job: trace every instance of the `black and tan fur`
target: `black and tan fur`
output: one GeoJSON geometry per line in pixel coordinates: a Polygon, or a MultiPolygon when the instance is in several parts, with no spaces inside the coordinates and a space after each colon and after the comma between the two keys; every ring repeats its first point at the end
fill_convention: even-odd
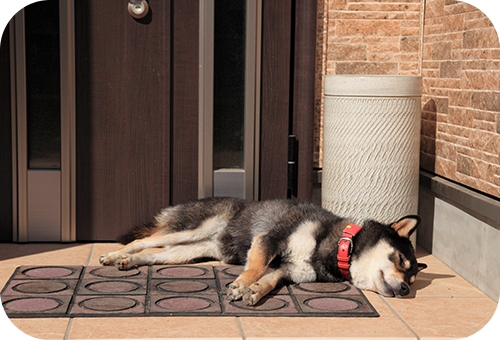
{"type": "MultiPolygon", "coordinates": [[[[254,305],[282,281],[298,283],[317,281],[343,281],[337,262],[338,243],[344,228],[352,221],[337,216],[313,204],[286,200],[275,200],[249,203],[235,198],[209,198],[166,208],[158,214],[154,223],[136,228],[118,240],[128,245],[117,251],[101,256],[100,261],[102,265],[115,265],[122,270],[143,265],[187,263],[198,258],[213,258],[231,264],[245,264],[245,270],[229,287],[227,295],[231,299],[243,299],[249,305],[254,305]],[[163,252],[155,254],[137,252],[152,247],[165,248],[163,252]]],[[[419,216],[408,216],[390,225],[384,225],[374,221],[365,221],[360,232],[354,238],[350,272],[353,284],[359,288],[378,292],[385,296],[403,296],[409,294],[409,284],[413,283],[419,269],[412,246],[408,238],[420,222],[419,216]]]]}

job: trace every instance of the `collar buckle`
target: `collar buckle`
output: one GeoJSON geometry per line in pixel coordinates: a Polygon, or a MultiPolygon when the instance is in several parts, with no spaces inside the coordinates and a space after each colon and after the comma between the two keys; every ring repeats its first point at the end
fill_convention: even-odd
{"type": "Polygon", "coordinates": [[[338,264],[337,264],[344,279],[349,281],[351,279],[349,271],[350,265],[350,261],[353,244],[352,238],[361,230],[361,227],[354,224],[350,224],[344,229],[342,237],[338,240],[338,254],[337,256],[338,264]]]}

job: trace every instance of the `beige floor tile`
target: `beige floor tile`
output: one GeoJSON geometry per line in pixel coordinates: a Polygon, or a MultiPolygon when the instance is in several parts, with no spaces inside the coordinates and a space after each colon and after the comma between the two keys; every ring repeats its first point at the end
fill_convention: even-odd
{"type": "Polygon", "coordinates": [[[98,266],[100,265],[99,260],[100,256],[104,255],[110,252],[115,251],[124,246],[118,243],[95,243],[94,246],[90,260],[89,265],[90,266],[98,266]]]}
{"type": "Polygon", "coordinates": [[[383,300],[377,297],[374,297],[369,300],[381,316],[377,318],[328,318],[316,317],[312,318],[290,317],[263,318],[253,317],[242,317],[240,318],[246,338],[250,340],[269,338],[278,339],[278,338],[287,339],[297,338],[314,339],[339,338],[389,338],[416,339],[416,337],[390,309],[383,300]]]}
{"type": "Polygon", "coordinates": [[[492,317],[496,309],[497,305],[494,301],[489,298],[479,298],[464,297],[460,298],[426,298],[404,299],[387,299],[388,302],[394,309],[420,337],[453,337],[462,338],[467,337],[475,333],[484,327],[492,317]]]}
{"type": "Polygon", "coordinates": [[[242,339],[236,318],[230,317],[207,317],[203,318],[189,317],[145,317],[143,318],[74,318],[69,337],[69,339],[171,339],[191,338],[194,339],[242,339]]]}
{"type": "Polygon", "coordinates": [[[16,267],[0,267],[0,292],[4,286],[5,286],[9,279],[15,271],[16,267]]]}
{"type": "Polygon", "coordinates": [[[442,262],[434,256],[418,245],[415,252],[418,263],[426,263],[428,266],[435,265],[444,265],[444,263],[442,262]]]}
{"type": "Polygon", "coordinates": [[[431,265],[418,274],[415,283],[410,286],[411,292],[407,298],[417,297],[486,297],[486,295],[453,271],[448,267],[444,265],[431,265]]]}
{"type": "Polygon", "coordinates": [[[5,244],[0,244],[0,267],[15,267],[25,265],[85,265],[90,254],[91,244],[5,244]]]}
{"type": "Polygon", "coordinates": [[[30,336],[34,337],[38,339],[57,339],[59,340],[64,338],[69,322],[69,318],[53,318],[22,319],[13,318],[9,320],[20,330],[26,334],[30,336]]]}

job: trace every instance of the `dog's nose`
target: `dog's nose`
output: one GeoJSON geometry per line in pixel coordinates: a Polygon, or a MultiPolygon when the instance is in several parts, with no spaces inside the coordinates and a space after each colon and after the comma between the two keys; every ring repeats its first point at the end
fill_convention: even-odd
{"type": "Polygon", "coordinates": [[[400,295],[403,296],[405,296],[409,294],[410,293],[410,289],[408,285],[404,282],[402,283],[401,284],[400,291],[400,295]]]}

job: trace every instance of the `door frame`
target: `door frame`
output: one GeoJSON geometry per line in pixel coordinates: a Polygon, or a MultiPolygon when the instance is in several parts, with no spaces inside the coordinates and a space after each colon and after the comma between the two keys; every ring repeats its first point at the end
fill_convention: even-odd
{"type": "MultiPolygon", "coordinates": [[[[59,0],[60,53],[60,65],[61,73],[60,80],[61,102],[61,167],[57,181],[60,182],[60,209],[59,213],[60,229],[60,235],[59,240],[55,239],[52,241],[71,242],[76,241],[76,192],[75,188],[76,154],[75,102],[74,45],[74,0],[59,0]]],[[[28,179],[27,122],[26,67],[24,7],[13,18],[9,24],[10,31],[11,69],[12,102],[11,106],[12,118],[12,150],[13,178],[13,242],[39,241],[35,238],[29,236],[29,218],[28,199],[29,183],[28,179]]],[[[51,178],[55,178],[52,173],[51,178]]]]}
{"type": "MultiPolygon", "coordinates": [[[[262,16],[262,0],[247,0],[246,17],[247,27],[246,31],[245,84],[244,161],[244,199],[251,201],[259,197],[258,173],[259,163],[259,139],[260,107],[261,20],[262,16]]],[[[198,198],[212,197],[214,193],[213,146],[213,131],[214,115],[213,111],[214,57],[214,4],[214,0],[200,0],[200,13],[199,56],[200,60],[199,83],[199,145],[198,198]]]]}

